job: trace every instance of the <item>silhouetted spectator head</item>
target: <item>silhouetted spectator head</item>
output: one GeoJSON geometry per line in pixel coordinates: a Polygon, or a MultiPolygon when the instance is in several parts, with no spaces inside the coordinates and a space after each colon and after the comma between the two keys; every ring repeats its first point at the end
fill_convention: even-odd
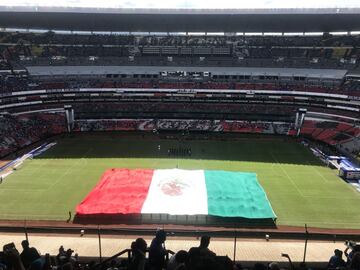
{"type": "Polygon", "coordinates": [[[203,248],[207,248],[209,246],[210,242],[210,237],[206,235],[204,236],[202,236],[200,242],[200,247],[203,248]]]}
{"type": "Polygon", "coordinates": [[[273,262],[269,264],[269,269],[272,270],[280,270],[279,264],[277,262],[273,262]]]}
{"type": "Polygon", "coordinates": [[[147,249],[147,245],[146,241],[142,238],[137,238],[135,242],[134,243],[135,250],[136,249],[140,250],[145,253],[146,249],[147,249]]]}
{"type": "MultiPolygon", "coordinates": [[[[20,255],[21,260],[25,268],[28,269],[32,264],[33,263],[40,258],[40,255],[36,248],[32,247],[30,249],[29,244],[30,243],[26,240],[23,240],[21,244],[23,248],[23,250],[20,255]]],[[[40,262],[35,263],[32,268],[33,269],[38,269],[41,262],[41,268],[42,266],[42,260],[40,260],[40,262]]]]}
{"type": "Polygon", "coordinates": [[[337,249],[335,249],[334,252],[334,256],[331,257],[328,263],[328,268],[333,268],[344,267],[346,263],[345,262],[342,258],[343,252],[341,250],[337,249]]]}
{"type": "Polygon", "coordinates": [[[178,263],[185,263],[187,261],[188,257],[188,252],[184,250],[182,250],[178,251],[175,255],[175,258],[178,263]]]}
{"type": "Polygon", "coordinates": [[[341,250],[337,249],[334,250],[334,255],[339,258],[341,258],[343,254],[343,252],[341,250]]]}
{"type": "Polygon", "coordinates": [[[67,257],[71,257],[71,256],[74,251],[75,250],[69,249],[66,250],[66,255],[67,257]]]}
{"type": "Polygon", "coordinates": [[[64,254],[65,252],[64,248],[65,247],[61,246],[59,248],[59,254],[64,254]]]}
{"type": "Polygon", "coordinates": [[[190,248],[190,249],[188,253],[189,259],[195,258],[200,256],[200,249],[197,247],[194,247],[190,248]]]}
{"type": "Polygon", "coordinates": [[[29,244],[28,240],[23,240],[21,243],[23,249],[25,249],[29,248],[29,244]]]}
{"type": "Polygon", "coordinates": [[[161,229],[162,230],[158,230],[156,233],[156,234],[155,238],[161,243],[165,242],[166,238],[166,233],[165,231],[161,229]]]}

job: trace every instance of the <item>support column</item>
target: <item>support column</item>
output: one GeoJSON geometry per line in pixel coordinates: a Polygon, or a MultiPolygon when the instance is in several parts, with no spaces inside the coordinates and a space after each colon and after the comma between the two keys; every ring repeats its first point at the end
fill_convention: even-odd
{"type": "Polygon", "coordinates": [[[297,131],[297,136],[299,136],[301,128],[303,124],[304,119],[307,111],[307,109],[301,108],[300,108],[296,114],[295,123],[295,128],[297,131]]]}
{"type": "Polygon", "coordinates": [[[67,129],[69,133],[71,132],[74,126],[74,111],[71,105],[66,105],[64,106],[66,118],[67,124],[67,129]]]}

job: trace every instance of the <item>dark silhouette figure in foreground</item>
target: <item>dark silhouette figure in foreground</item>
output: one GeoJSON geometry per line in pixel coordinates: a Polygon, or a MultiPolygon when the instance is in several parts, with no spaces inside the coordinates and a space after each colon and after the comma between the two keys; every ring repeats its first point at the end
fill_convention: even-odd
{"type": "Polygon", "coordinates": [[[164,268],[165,268],[166,258],[166,251],[165,246],[166,236],[166,232],[163,230],[158,230],[155,237],[152,241],[149,250],[149,265],[151,270],[160,270],[164,268]]]}

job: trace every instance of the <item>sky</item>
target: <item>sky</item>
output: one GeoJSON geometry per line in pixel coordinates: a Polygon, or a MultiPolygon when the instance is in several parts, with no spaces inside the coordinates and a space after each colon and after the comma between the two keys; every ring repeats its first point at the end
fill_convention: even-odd
{"type": "Polygon", "coordinates": [[[14,0],[0,0],[0,6],[46,6],[69,7],[81,7],[104,8],[149,8],[160,9],[158,8],[183,9],[187,8],[196,9],[232,9],[239,8],[243,9],[250,8],[260,9],[267,8],[320,8],[360,8],[360,0],[220,0],[167,0],[101,0],[103,1],[95,0],[14,0]]]}

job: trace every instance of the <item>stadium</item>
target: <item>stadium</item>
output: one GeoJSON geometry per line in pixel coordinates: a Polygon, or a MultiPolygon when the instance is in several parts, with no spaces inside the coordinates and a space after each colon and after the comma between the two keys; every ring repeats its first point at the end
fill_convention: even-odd
{"type": "Polygon", "coordinates": [[[360,213],[358,209],[360,196],[360,7],[292,8],[177,9],[102,7],[56,7],[45,5],[4,5],[0,5],[0,245],[5,247],[0,256],[0,269],[31,269],[139,269],[280,269],[360,269],[360,213]],[[44,256],[25,245],[19,265],[15,258],[24,238],[44,256]],[[158,242],[158,264],[154,263],[154,247],[158,242]]]}

